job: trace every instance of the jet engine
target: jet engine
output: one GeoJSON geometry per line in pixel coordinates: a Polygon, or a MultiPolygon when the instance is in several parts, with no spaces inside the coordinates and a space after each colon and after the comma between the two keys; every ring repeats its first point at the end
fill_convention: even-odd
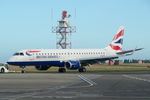
{"type": "Polygon", "coordinates": [[[71,70],[78,69],[79,69],[81,65],[79,61],[69,61],[65,63],[67,69],[73,69],[71,70]]]}

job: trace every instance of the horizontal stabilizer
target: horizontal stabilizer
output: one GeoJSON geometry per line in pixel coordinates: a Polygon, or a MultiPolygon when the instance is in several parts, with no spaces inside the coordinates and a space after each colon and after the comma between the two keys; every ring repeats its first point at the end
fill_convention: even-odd
{"type": "Polygon", "coordinates": [[[131,54],[135,52],[133,51],[138,51],[143,49],[145,48],[137,48],[139,49],[130,50],[118,52],[116,54],[121,55],[128,54],[126,55],[131,55],[131,54]]]}

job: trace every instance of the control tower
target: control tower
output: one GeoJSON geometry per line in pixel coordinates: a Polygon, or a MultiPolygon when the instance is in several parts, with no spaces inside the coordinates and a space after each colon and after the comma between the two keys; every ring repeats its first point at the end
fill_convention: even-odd
{"type": "Polygon", "coordinates": [[[71,34],[75,32],[76,32],[76,27],[75,26],[71,26],[68,20],[66,20],[72,16],[68,14],[67,15],[67,11],[63,11],[62,14],[61,20],[59,22],[58,20],[58,25],[56,27],[52,27],[52,33],[56,33],[56,48],[59,49],[71,49],[72,47],[71,38],[71,34]]]}

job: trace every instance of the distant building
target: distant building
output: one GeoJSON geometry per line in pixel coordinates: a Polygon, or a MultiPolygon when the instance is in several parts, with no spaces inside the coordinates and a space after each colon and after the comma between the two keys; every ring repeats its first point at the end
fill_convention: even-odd
{"type": "Polygon", "coordinates": [[[144,61],[140,60],[139,59],[138,64],[142,64],[143,62],[144,61]]]}

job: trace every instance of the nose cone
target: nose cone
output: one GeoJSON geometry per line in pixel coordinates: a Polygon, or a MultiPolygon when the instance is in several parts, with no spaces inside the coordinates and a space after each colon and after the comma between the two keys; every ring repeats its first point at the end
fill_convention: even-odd
{"type": "Polygon", "coordinates": [[[10,58],[9,59],[7,62],[9,65],[14,65],[15,61],[16,61],[16,57],[13,56],[10,58]]]}

